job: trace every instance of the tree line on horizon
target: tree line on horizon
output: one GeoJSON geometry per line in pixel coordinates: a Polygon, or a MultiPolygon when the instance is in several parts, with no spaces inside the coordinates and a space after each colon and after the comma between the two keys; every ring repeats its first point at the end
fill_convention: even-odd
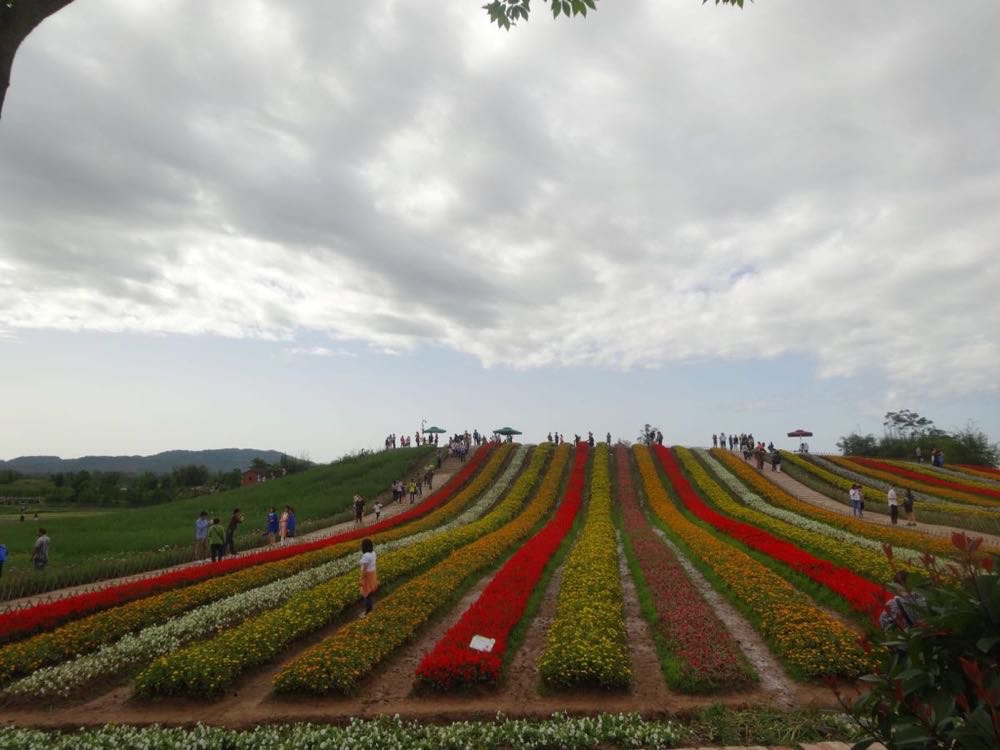
{"type": "Polygon", "coordinates": [[[959,430],[951,432],[938,428],[932,420],[908,408],[895,411],[887,411],[883,419],[883,435],[852,433],[841,437],[836,444],[843,454],[877,458],[916,459],[918,449],[923,460],[929,463],[931,452],[936,449],[943,451],[946,463],[994,466],[1000,465],[1000,445],[990,441],[989,437],[971,421],[959,430]]]}

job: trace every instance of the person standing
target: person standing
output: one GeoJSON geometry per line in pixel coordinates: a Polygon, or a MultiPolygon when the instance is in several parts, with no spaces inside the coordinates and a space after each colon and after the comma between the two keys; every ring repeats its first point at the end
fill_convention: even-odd
{"type": "Polygon", "coordinates": [[[774,472],[780,472],[781,458],[781,454],[779,449],[773,448],[770,455],[771,470],[774,472]]]}
{"type": "Polygon", "coordinates": [[[851,501],[852,509],[852,515],[856,517],[859,516],[860,508],[860,501],[861,495],[860,486],[857,484],[853,484],[849,491],[849,497],[851,501]]]}
{"type": "Polygon", "coordinates": [[[297,521],[293,507],[289,505],[287,508],[287,534],[288,538],[294,538],[296,535],[296,529],[297,521]]]}
{"type": "Polygon", "coordinates": [[[225,544],[224,549],[231,555],[236,555],[235,542],[235,536],[238,526],[243,522],[244,517],[239,508],[234,508],[233,512],[225,533],[225,544]]]}
{"type": "Polygon", "coordinates": [[[195,522],[196,531],[195,544],[195,559],[200,561],[208,558],[208,533],[211,523],[207,511],[202,510],[195,522]]]}
{"type": "Polygon", "coordinates": [[[5,544],[0,544],[0,577],[2,577],[2,573],[4,564],[7,558],[7,548],[5,544]]]}
{"type": "Polygon", "coordinates": [[[903,508],[908,527],[909,526],[916,526],[914,515],[914,504],[915,498],[912,489],[908,488],[904,492],[903,508]]]}
{"type": "Polygon", "coordinates": [[[278,522],[278,531],[279,543],[283,544],[287,536],[288,528],[288,506],[285,506],[278,522]]]}
{"type": "Polygon", "coordinates": [[[360,561],[360,592],[365,604],[365,610],[362,617],[367,617],[373,609],[373,597],[378,587],[376,564],[377,560],[372,539],[367,538],[362,541],[361,548],[362,553],[360,561]]]}
{"type": "Polygon", "coordinates": [[[380,515],[382,510],[382,504],[378,501],[376,501],[373,506],[373,510],[375,515],[375,520],[377,523],[380,519],[380,515]]]}
{"type": "Polygon", "coordinates": [[[718,446],[718,435],[714,433],[712,435],[712,440],[713,448],[717,448],[718,446]]]}
{"type": "Polygon", "coordinates": [[[37,537],[31,553],[31,559],[36,569],[40,571],[44,570],[48,562],[48,554],[51,541],[44,528],[39,528],[37,537]]]}
{"type": "Polygon", "coordinates": [[[417,488],[415,480],[411,478],[408,485],[407,489],[409,494],[409,500],[410,504],[413,504],[416,496],[417,488]]]}
{"type": "Polygon", "coordinates": [[[897,525],[899,508],[897,494],[895,486],[890,485],[890,486],[887,492],[887,500],[889,508],[890,517],[892,525],[897,525]]]}
{"type": "Polygon", "coordinates": [[[266,534],[268,538],[268,544],[273,545],[277,536],[279,528],[278,517],[275,507],[271,507],[267,513],[266,522],[266,534]]]}
{"type": "Polygon", "coordinates": [[[353,498],[354,522],[355,527],[363,524],[364,500],[360,494],[355,494],[353,498]]]}
{"type": "Polygon", "coordinates": [[[209,528],[207,537],[210,548],[212,563],[219,562],[223,559],[225,553],[226,535],[225,531],[222,526],[220,519],[216,517],[212,520],[212,524],[209,528]]]}

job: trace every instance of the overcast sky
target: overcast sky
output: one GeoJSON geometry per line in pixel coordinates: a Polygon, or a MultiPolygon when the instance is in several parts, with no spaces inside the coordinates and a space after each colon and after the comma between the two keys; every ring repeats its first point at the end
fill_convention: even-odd
{"type": "Polygon", "coordinates": [[[227,0],[79,0],[36,29],[18,54],[0,126],[0,459],[25,454],[149,453],[172,448],[271,447],[325,460],[435,421],[450,430],[511,424],[536,441],[549,429],[633,438],[644,421],[661,426],[669,442],[703,444],[712,432],[750,430],[770,440],[800,426],[817,432],[812,447],[827,450],[847,431],[879,432],[886,409],[912,408],[950,429],[972,421],[1000,440],[1000,100],[999,5],[991,0],[945,3],[761,0],[742,11],[685,0],[604,1],[586,20],[554,21],[539,3],[532,21],[506,33],[490,26],[480,0],[443,3],[227,0]]]}

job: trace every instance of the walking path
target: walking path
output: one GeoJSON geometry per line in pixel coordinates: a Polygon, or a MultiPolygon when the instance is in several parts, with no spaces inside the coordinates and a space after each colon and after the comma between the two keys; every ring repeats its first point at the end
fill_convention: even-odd
{"type": "MultiPolygon", "coordinates": [[[[106,579],[76,586],[59,589],[0,603],[0,613],[61,599],[74,594],[95,592],[118,585],[192,567],[210,564],[210,560],[197,560],[159,569],[150,570],[127,576],[111,579],[106,579]]],[[[344,522],[311,532],[286,540],[284,546],[291,546],[332,536],[355,529],[353,519],[344,522]]],[[[413,508],[408,502],[392,503],[391,492],[388,490],[370,499],[372,503],[377,500],[383,504],[381,521],[413,508]]],[[[459,458],[449,457],[443,461],[441,467],[434,472],[434,484],[436,488],[442,487],[461,467],[463,463],[459,458]]],[[[236,557],[243,557],[259,553],[268,548],[264,545],[237,552],[236,557]]],[[[374,523],[374,515],[370,512],[366,519],[366,525],[374,523]]],[[[424,497],[418,496],[417,505],[423,501],[424,497]]],[[[434,493],[433,489],[428,492],[427,497],[434,493]]]]}
{"type": "MultiPolygon", "coordinates": [[[[761,474],[767,479],[798,499],[809,504],[846,515],[851,515],[851,508],[801,483],[784,472],[772,471],[767,466],[761,474]]],[[[922,523],[918,520],[915,526],[909,526],[901,519],[897,526],[902,529],[913,530],[930,536],[948,538],[954,533],[964,533],[970,537],[982,537],[985,544],[1000,551],[1000,536],[942,525],[922,523]]],[[[886,514],[870,513],[863,517],[864,521],[877,525],[890,526],[892,521],[886,514]]],[[[746,462],[753,467],[753,461],[746,462]]]]}

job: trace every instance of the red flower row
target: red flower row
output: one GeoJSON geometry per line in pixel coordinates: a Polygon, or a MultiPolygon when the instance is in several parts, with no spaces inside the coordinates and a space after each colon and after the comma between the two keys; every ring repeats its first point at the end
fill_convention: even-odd
{"type": "Polygon", "coordinates": [[[284,559],[347,541],[372,535],[422,516],[440,506],[454,494],[480,466],[497,444],[490,443],[478,450],[452,478],[424,502],[405,512],[386,519],[374,525],[313,541],[286,546],[272,547],[256,553],[226,558],[221,562],[208,565],[196,565],[116,585],[112,585],[98,591],[75,595],[0,614],[0,642],[22,637],[39,630],[47,630],[73,619],[161,592],[186,586],[253,566],[284,559]]]}
{"type": "Polygon", "coordinates": [[[477,600],[421,661],[416,671],[417,680],[440,690],[450,690],[476,684],[498,684],[510,630],[520,621],[529,599],[547,564],[572,526],[580,508],[588,453],[586,444],[580,442],[576,447],[574,462],[561,504],[553,518],[518,550],[499,571],[477,600]],[[472,649],[469,644],[475,635],[496,639],[492,651],[484,652],[472,649]]]}
{"type": "Polygon", "coordinates": [[[625,529],[643,577],[651,593],[654,606],[659,619],[655,627],[663,634],[675,658],[681,662],[680,674],[667,676],[672,686],[684,691],[695,692],[737,686],[750,682],[752,673],[740,648],[707,602],[691,581],[672,552],[653,532],[638,502],[633,483],[628,449],[621,445],[616,448],[617,474],[617,493],[625,529]]]}
{"type": "Polygon", "coordinates": [[[879,586],[847,569],[815,556],[786,541],[777,538],[769,533],[751,525],[731,519],[709,508],[686,480],[674,455],[662,446],[656,446],[655,452],[663,468],[675,487],[684,506],[698,518],[749,547],[765,554],[814,580],[840,596],[856,611],[877,616],[889,595],[884,587],[879,586]]]}
{"type": "Polygon", "coordinates": [[[852,456],[849,460],[867,467],[896,475],[934,486],[938,486],[971,494],[995,498],[1000,498],[1000,490],[994,490],[980,485],[972,486],[961,482],[930,476],[926,473],[912,471],[896,465],[873,459],[856,456],[852,456]]]}

